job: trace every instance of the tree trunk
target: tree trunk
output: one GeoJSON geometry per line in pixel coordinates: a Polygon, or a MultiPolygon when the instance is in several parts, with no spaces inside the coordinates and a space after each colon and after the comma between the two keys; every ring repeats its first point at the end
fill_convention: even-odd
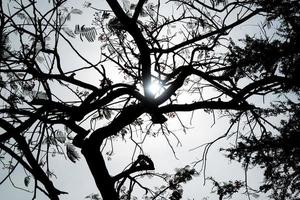
{"type": "Polygon", "coordinates": [[[114,186],[114,182],[108,171],[106,167],[106,165],[101,152],[100,151],[100,146],[94,142],[89,139],[84,142],[84,145],[82,149],[82,153],[84,156],[86,160],[90,170],[94,178],[96,184],[102,196],[103,200],[119,200],[119,197],[116,191],[114,186]]]}
{"type": "Polygon", "coordinates": [[[108,126],[100,128],[94,131],[88,138],[83,141],[82,149],[81,151],[84,156],[86,160],[90,170],[94,178],[96,184],[102,196],[103,200],[119,200],[119,197],[115,189],[114,184],[114,180],[109,174],[101,152],[100,151],[100,147],[104,139],[117,134],[121,129],[135,121],[146,109],[143,104],[134,104],[136,105],[131,105],[123,109],[122,113],[109,124],[108,126]]]}

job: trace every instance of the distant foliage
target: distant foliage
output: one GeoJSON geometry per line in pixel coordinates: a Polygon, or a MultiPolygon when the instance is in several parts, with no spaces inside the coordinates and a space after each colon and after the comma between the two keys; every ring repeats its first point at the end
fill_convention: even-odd
{"type": "Polygon", "coordinates": [[[299,188],[300,186],[300,145],[298,141],[300,141],[300,113],[299,104],[291,102],[286,106],[280,108],[284,111],[288,111],[292,114],[288,120],[282,120],[281,124],[282,124],[279,135],[272,134],[270,131],[258,138],[254,136],[250,137],[243,137],[243,139],[236,147],[227,149],[227,157],[232,160],[236,160],[243,162],[244,166],[254,166],[259,165],[264,171],[264,184],[260,185],[260,190],[265,193],[272,191],[271,197],[275,199],[297,199],[300,194],[299,188]]]}

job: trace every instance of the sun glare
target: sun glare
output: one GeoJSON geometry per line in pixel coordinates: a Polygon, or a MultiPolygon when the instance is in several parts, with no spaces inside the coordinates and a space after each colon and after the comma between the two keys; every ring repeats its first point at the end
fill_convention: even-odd
{"type": "Polygon", "coordinates": [[[161,84],[157,81],[153,81],[149,87],[148,88],[150,92],[154,95],[156,95],[160,94],[163,90],[163,88],[161,84]]]}

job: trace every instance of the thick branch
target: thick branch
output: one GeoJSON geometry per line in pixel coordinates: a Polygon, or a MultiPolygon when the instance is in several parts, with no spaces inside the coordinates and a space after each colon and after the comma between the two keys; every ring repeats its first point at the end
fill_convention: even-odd
{"type": "Polygon", "coordinates": [[[138,17],[142,11],[144,3],[147,1],[145,0],[139,0],[135,9],[135,11],[132,18],[134,21],[137,21],[138,17]]]}
{"type": "Polygon", "coordinates": [[[109,137],[115,135],[125,127],[130,124],[134,122],[140,115],[144,113],[147,109],[144,104],[135,104],[124,108],[123,109],[122,111],[108,126],[100,128],[96,130],[91,134],[90,138],[100,147],[101,144],[104,139],[109,137]]]}
{"type": "Polygon", "coordinates": [[[113,177],[114,181],[117,181],[123,178],[129,177],[129,175],[136,172],[149,170],[153,170],[155,169],[154,166],[153,161],[148,157],[144,155],[139,155],[136,161],[134,162],[130,168],[113,177]]]}
{"type": "Polygon", "coordinates": [[[84,145],[81,151],[85,158],[92,174],[94,178],[96,184],[104,200],[119,200],[118,194],[115,190],[114,186],[114,182],[107,169],[102,155],[100,151],[99,145],[95,145],[94,141],[90,139],[85,141],[84,145]]]}
{"type": "Polygon", "coordinates": [[[94,110],[102,107],[111,102],[117,98],[124,95],[127,95],[135,97],[136,99],[142,102],[146,100],[145,99],[140,93],[133,89],[129,88],[121,88],[107,93],[107,95],[100,99],[95,101],[92,103],[84,103],[76,109],[76,114],[72,116],[72,119],[75,119],[76,121],[80,121],[86,114],[94,110]]]}
{"type": "Polygon", "coordinates": [[[100,151],[100,147],[104,139],[116,134],[126,126],[133,122],[143,113],[145,109],[143,104],[135,104],[124,108],[120,115],[115,118],[108,126],[100,128],[95,131],[91,133],[90,137],[83,142],[82,153],[85,157],[87,162],[95,181],[98,188],[104,200],[119,200],[117,192],[115,191],[113,178],[109,175],[102,155],[100,151]]]}
{"type": "MultiPolygon", "coordinates": [[[[128,31],[133,38],[139,50],[140,54],[139,65],[140,63],[142,74],[142,78],[145,95],[146,97],[150,97],[154,96],[152,94],[147,88],[151,83],[151,67],[150,50],[144,37],[135,20],[128,17],[121,7],[117,1],[118,0],[107,0],[108,3],[114,13],[120,21],[123,26],[124,26],[126,31],[128,31]]],[[[138,3],[142,4],[144,0],[142,0],[138,3]]]]}

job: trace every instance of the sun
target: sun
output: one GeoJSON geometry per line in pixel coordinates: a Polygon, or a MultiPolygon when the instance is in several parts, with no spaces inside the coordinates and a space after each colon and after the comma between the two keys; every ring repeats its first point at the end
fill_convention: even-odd
{"type": "Polygon", "coordinates": [[[162,84],[158,81],[153,81],[148,87],[148,89],[151,93],[152,94],[155,96],[160,94],[163,90],[162,84]]]}

